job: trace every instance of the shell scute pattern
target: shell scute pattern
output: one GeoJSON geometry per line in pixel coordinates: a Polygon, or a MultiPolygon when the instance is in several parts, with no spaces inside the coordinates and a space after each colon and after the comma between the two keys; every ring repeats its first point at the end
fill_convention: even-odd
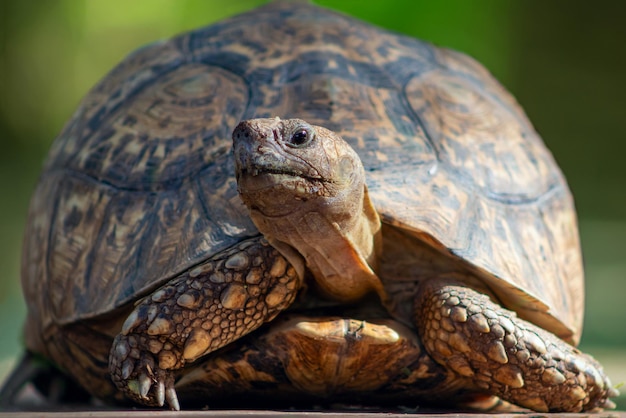
{"type": "MultiPolygon", "coordinates": [[[[86,276],[98,273],[103,283],[111,284],[104,301],[91,307],[53,304],[60,318],[102,313],[241,239],[257,233],[238,199],[232,169],[230,133],[239,120],[254,117],[297,117],[338,132],[357,150],[365,166],[370,194],[384,221],[428,240],[471,264],[491,281],[497,293],[516,295],[503,299],[516,308],[551,312],[539,319],[567,338],[568,326],[577,339],[582,301],[572,294],[583,287],[575,233],[563,233],[567,224],[575,221],[573,205],[559,170],[512,97],[479,65],[466,56],[329,13],[305,13],[302,8],[277,7],[256,11],[254,26],[245,15],[141,49],[116,68],[84,100],[81,107],[54,144],[46,170],[63,179],[67,195],[42,192],[62,210],[44,211],[46,198],[33,205],[32,213],[46,213],[53,228],[93,228],[72,236],[77,242],[49,242],[49,259],[56,263],[67,246],[76,265],[89,264],[90,271],[75,272],[76,288],[90,293],[101,289],[86,276]],[[101,198],[72,207],[72,195],[82,188],[101,198]],[[81,247],[78,240],[100,230],[96,243],[81,247]],[[120,222],[134,222],[134,227],[124,230],[120,222]],[[316,25],[301,25],[302,19],[315,21],[316,25]],[[537,219],[537,205],[546,216],[537,219]],[[550,315],[556,316],[562,325],[553,324],[550,315]],[[136,265],[145,266],[138,275],[136,265]]],[[[49,286],[70,286],[60,274],[48,281],[49,286]]],[[[50,266],[40,266],[34,277],[42,277],[50,266]]],[[[53,235],[43,227],[31,236],[53,235]]]]}
{"type": "Polygon", "coordinates": [[[131,190],[154,190],[179,187],[185,180],[201,171],[218,156],[228,153],[230,145],[228,138],[228,127],[237,121],[242,114],[247,100],[247,90],[242,80],[218,67],[194,64],[178,68],[157,77],[154,87],[143,89],[126,98],[124,105],[110,112],[102,131],[90,136],[74,162],[68,167],[116,187],[131,190]]]}
{"type": "MultiPolygon", "coordinates": [[[[146,404],[180,407],[175,393],[203,400],[242,390],[271,395],[357,393],[349,402],[378,397],[448,396],[446,390],[484,389],[511,402],[543,409],[579,410],[587,403],[607,408],[614,393],[600,366],[557,338],[576,343],[581,334],[583,278],[573,201],[561,172],[517,103],[484,68],[469,57],[362,23],[308,4],[274,2],[255,11],[133,52],[91,91],[54,143],[30,207],[23,260],[23,285],[29,309],[25,338],[29,349],[55,361],[90,392],[106,399],[125,397],[146,404]],[[271,194],[263,181],[311,171],[314,192],[324,170],[338,161],[342,163],[327,179],[342,183],[348,170],[363,205],[349,212],[365,215],[340,241],[338,256],[333,254],[335,225],[316,210],[297,213],[277,239],[278,217],[261,216],[268,194],[282,212],[292,203],[314,201],[307,195],[271,194]],[[263,141],[272,139],[289,151],[275,156],[279,164],[258,168],[247,153],[265,158],[263,141]],[[319,167],[315,155],[295,153],[290,146],[305,129],[307,140],[324,147],[319,167]],[[272,170],[293,157],[312,169],[272,170]],[[317,299],[316,290],[339,298],[336,306],[317,299]],[[317,138],[351,151],[334,159],[330,146],[317,138]],[[382,303],[360,296],[374,288],[382,303]],[[329,285],[338,275],[347,286],[329,285]],[[340,139],[327,128],[345,138],[360,158],[340,139]],[[260,196],[245,197],[257,184],[260,196]],[[297,298],[295,309],[282,313],[297,298]]],[[[324,207],[347,213],[340,199],[324,207]]],[[[290,179],[275,190],[291,188],[290,179]]]]}

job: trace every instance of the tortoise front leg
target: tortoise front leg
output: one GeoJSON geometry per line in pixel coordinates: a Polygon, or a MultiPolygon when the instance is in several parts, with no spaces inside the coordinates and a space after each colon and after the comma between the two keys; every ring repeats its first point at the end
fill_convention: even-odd
{"type": "Polygon", "coordinates": [[[110,354],[109,366],[113,382],[130,398],[145,405],[162,406],[166,400],[171,409],[179,410],[174,384],[175,371],[203,356],[232,342],[270,320],[292,303],[300,286],[300,282],[295,270],[284,257],[263,239],[256,238],[246,241],[217,255],[211,259],[175,278],[140,302],[126,320],[119,335],[115,338],[110,354]]]}
{"type": "Polygon", "coordinates": [[[426,349],[435,360],[468,381],[470,387],[479,388],[513,403],[538,411],[563,411],[576,412],[601,408],[610,408],[615,406],[608,398],[618,395],[598,362],[550,333],[524,320],[517,318],[515,314],[494,303],[487,296],[460,284],[437,279],[425,282],[416,301],[416,321],[426,349]]]}

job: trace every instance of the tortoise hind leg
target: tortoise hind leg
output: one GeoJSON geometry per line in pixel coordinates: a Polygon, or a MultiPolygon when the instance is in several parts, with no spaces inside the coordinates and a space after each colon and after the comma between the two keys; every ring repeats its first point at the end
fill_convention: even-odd
{"type": "Polygon", "coordinates": [[[110,354],[109,367],[113,381],[131,400],[148,405],[163,406],[166,400],[171,409],[180,409],[174,386],[175,373],[189,363],[234,341],[272,319],[294,301],[300,282],[295,270],[282,255],[261,238],[255,238],[243,242],[218,254],[202,264],[173,279],[140,302],[126,320],[119,335],[115,338],[110,354]]]}
{"type": "Polygon", "coordinates": [[[425,347],[435,360],[468,381],[468,385],[480,388],[505,400],[538,411],[568,411],[572,412],[615,407],[608,398],[618,395],[597,361],[544,330],[519,318],[513,313],[492,302],[487,296],[460,284],[439,279],[424,282],[416,301],[416,321],[425,347]]]}
{"type": "Polygon", "coordinates": [[[0,389],[0,409],[5,410],[16,404],[17,400],[22,389],[27,383],[32,382],[42,369],[31,352],[25,352],[18,363],[14,367],[12,371],[7,378],[0,389]]]}
{"type": "Polygon", "coordinates": [[[0,410],[6,410],[16,407],[21,408],[31,402],[30,395],[26,399],[23,391],[27,384],[32,384],[48,405],[57,405],[63,403],[87,403],[92,396],[76,382],[51,364],[50,362],[27,350],[5,381],[0,391],[0,410]]]}

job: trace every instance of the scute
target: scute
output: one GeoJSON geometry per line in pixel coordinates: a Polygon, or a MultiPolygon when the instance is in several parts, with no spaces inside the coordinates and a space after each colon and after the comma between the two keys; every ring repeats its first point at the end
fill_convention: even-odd
{"type": "MultiPolygon", "coordinates": [[[[68,170],[76,171],[115,187],[131,190],[157,190],[178,187],[189,177],[199,174],[206,166],[229,152],[230,142],[228,129],[239,120],[244,111],[248,98],[246,86],[242,79],[218,66],[179,62],[175,67],[153,70],[150,80],[146,78],[139,86],[132,85],[115,94],[125,94],[124,101],[113,106],[107,101],[96,112],[96,116],[84,124],[82,119],[75,120],[60,137],[72,138],[81,144],[75,153],[60,153],[54,162],[68,170]]],[[[132,84],[134,77],[130,75],[122,84],[132,84]]]]}
{"type": "Polygon", "coordinates": [[[244,15],[139,50],[111,72],[88,96],[54,144],[31,208],[25,255],[24,286],[30,301],[40,300],[55,319],[65,321],[102,314],[134,298],[220,250],[257,233],[236,193],[229,137],[238,120],[260,117],[300,118],[340,133],[358,152],[365,166],[370,194],[384,222],[426,240],[475,269],[507,306],[570,341],[578,341],[582,319],[582,271],[572,198],[553,159],[512,97],[477,63],[462,54],[436,48],[430,44],[382,30],[312,5],[276,2],[244,15]],[[41,300],[50,291],[51,301],[41,300]],[[72,235],[59,234],[71,228],[72,235]]]}
{"type": "Polygon", "coordinates": [[[149,72],[145,67],[148,57],[134,61],[149,51],[160,60],[171,50],[168,43],[140,51],[124,62],[106,79],[84,100],[83,105],[55,142],[31,206],[31,217],[42,218],[33,227],[47,230],[28,232],[25,244],[27,248],[44,244],[46,255],[25,253],[25,264],[35,271],[24,276],[29,283],[25,288],[36,300],[50,294],[47,313],[55,320],[62,323],[107,312],[147,291],[171,277],[244,238],[258,234],[239,200],[232,174],[233,161],[230,152],[230,129],[240,118],[247,100],[247,91],[241,79],[219,67],[191,63],[187,65],[173,52],[171,66],[159,61],[149,72]],[[102,90],[119,82],[123,86],[113,91],[110,101],[101,100],[102,90]],[[45,240],[35,239],[36,236],[47,236],[45,240]]]}

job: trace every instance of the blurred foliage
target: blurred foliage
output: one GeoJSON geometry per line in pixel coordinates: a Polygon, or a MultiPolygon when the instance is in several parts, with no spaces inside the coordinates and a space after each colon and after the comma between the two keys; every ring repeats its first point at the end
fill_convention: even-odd
{"type": "MultiPolygon", "coordinates": [[[[393,30],[466,52],[485,64],[520,101],[566,174],[577,201],[587,272],[587,315],[583,346],[626,347],[626,332],[622,324],[626,321],[626,310],[622,309],[626,271],[626,174],[623,157],[626,151],[626,83],[623,76],[626,65],[626,2],[601,0],[590,3],[555,0],[548,2],[541,0],[392,0],[367,2],[360,0],[320,0],[316,2],[393,30]]],[[[260,0],[111,0],[107,1],[63,0],[55,1],[13,0],[0,2],[0,267],[0,361],[19,350],[18,334],[25,311],[18,285],[21,237],[29,199],[49,145],[89,88],[128,53],[143,44],[213,22],[265,2],[260,0]]]]}

